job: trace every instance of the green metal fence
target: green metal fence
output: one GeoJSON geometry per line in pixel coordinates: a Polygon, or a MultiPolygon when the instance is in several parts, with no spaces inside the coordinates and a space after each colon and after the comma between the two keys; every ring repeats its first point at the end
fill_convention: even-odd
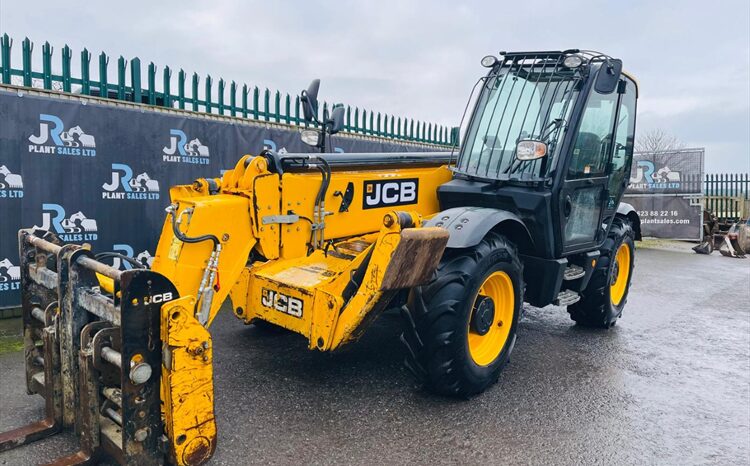
{"type": "Polygon", "coordinates": [[[706,209],[710,209],[721,221],[737,221],[748,215],[748,205],[750,205],[750,174],[746,173],[737,173],[733,174],[706,174],[704,182],[704,205],[706,209]]]}
{"type": "MultiPolygon", "coordinates": [[[[146,84],[142,83],[141,61],[138,57],[128,60],[121,56],[117,59],[116,74],[111,76],[109,66],[110,57],[103,52],[98,55],[98,80],[91,79],[92,55],[85,47],[80,53],[80,76],[74,76],[72,68],[72,50],[66,44],[59,55],[59,74],[53,71],[53,47],[46,41],[41,50],[41,71],[33,69],[34,44],[26,37],[21,44],[21,68],[14,68],[11,62],[12,39],[6,33],[0,39],[0,79],[3,84],[13,84],[109,98],[158,106],[183,109],[274,122],[307,126],[302,117],[299,97],[243,84],[239,86],[235,81],[227,82],[220,78],[214,92],[214,79],[208,74],[203,80],[204,91],[203,98],[199,98],[200,78],[196,72],[189,76],[181,68],[177,74],[176,91],[173,87],[173,70],[166,66],[161,73],[161,89],[157,89],[157,66],[152,62],[147,65],[146,84]]],[[[411,142],[452,145],[458,134],[458,129],[347,106],[344,132],[383,137],[411,142]]],[[[330,107],[325,101],[322,106],[323,112],[330,107]]]]}

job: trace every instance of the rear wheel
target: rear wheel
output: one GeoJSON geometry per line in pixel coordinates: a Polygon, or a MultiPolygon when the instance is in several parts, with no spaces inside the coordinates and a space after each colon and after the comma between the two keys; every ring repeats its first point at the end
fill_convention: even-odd
{"type": "Polygon", "coordinates": [[[406,365],[426,389],[440,394],[467,397],[481,392],[497,381],[500,373],[509,360],[515,342],[518,319],[523,299],[522,267],[515,246],[503,236],[496,233],[489,233],[476,247],[457,250],[447,250],[437,270],[436,276],[429,284],[413,289],[408,305],[404,310],[405,328],[401,338],[407,349],[406,365]]]}
{"type": "Polygon", "coordinates": [[[613,326],[621,315],[627,300],[634,264],[634,234],[631,224],[626,218],[616,217],[611,228],[608,236],[600,250],[600,255],[592,276],[579,302],[568,306],[568,311],[575,322],[583,326],[608,328],[613,326]]]}

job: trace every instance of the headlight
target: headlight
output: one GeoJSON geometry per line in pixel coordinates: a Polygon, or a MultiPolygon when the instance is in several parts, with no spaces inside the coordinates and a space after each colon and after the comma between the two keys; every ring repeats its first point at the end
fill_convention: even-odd
{"type": "Polygon", "coordinates": [[[563,62],[563,65],[568,68],[576,68],[582,65],[583,64],[583,60],[580,56],[576,55],[573,55],[566,57],[563,62]]]}
{"type": "Polygon", "coordinates": [[[489,55],[484,57],[481,60],[481,65],[484,67],[490,68],[494,66],[498,61],[498,60],[495,56],[489,55]]]}
{"type": "Polygon", "coordinates": [[[518,142],[516,150],[516,158],[519,160],[535,160],[544,157],[547,153],[547,145],[541,141],[533,140],[523,140],[518,142]]]}
{"type": "Polygon", "coordinates": [[[321,133],[315,130],[302,130],[301,133],[301,138],[302,142],[310,146],[317,147],[320,145],[320,139],[321,133]]]}

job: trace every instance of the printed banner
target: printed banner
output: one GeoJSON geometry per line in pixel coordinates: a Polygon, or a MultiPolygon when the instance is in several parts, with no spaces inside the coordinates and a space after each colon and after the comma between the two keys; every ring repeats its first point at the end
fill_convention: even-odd
{"type": "Polygon", "coordinates": [[[698,197],[639,195],[626,195],[622,201],[633,205],[641,220],[641,229],[643,237],[650,237],[666,239],[701,240],[702,234],[702,208],[698,197]]]}
{"type": "MultiPolygon", "coordinates": [[[[169,199],[169,186],[190,183],[198,177],[218,177],[224,170],[232,168],[242,155],[259,153],[263,148],[292,152],[312,152],[316,151],[301,142],[298,131],[278,127],[169,114],[150,109],[116,107],[112,105],[66,100],[0,91],[0,260],[0,308],[18,305],[20,301],[17,232],[19,228],[36,227],[53,230],[66,242],[91,244],[95,251],[114,251],[133,257],[145,264],[151,263],[169,199]]],[[[388,141],[359,139],[347,136],[334,136],[331,141],[335,152],[398,152],[428,150],[426,146],[388,141]]],[[[110,264],[127,270],[131,265],[116,259],[110,264]]]]}
{"type": "Polygon", "coordinates": [[[626,193],[631,194],[701,194],[702,186],[704,162],[704,148],[644,153],[634,153],[633,158],[630,181],[626,193]]]}
{"type": "Polygon", "coordinates": [[[702,209],[699,202],[702,191],[704,164],[704,148],[670,151],[634,153],[629,185],[626,191],[623,201],[632,204],[640,216],[643,236],[667,239],[701,240],[702,231],[702,209]]]}

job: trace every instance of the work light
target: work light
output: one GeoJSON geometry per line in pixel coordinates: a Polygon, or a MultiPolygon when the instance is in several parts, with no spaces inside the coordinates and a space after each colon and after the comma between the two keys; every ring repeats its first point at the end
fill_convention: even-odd
{"type": "Polygon", "coordinates": [[[580,56],[576,55],[573,55],[566,57],[563,62],[563,65],[568,68],[576,68],[582,65],[583,64],[583,60],[580,56]]]}
{"type": "Polygon", "coordinates": [[[481,65],[484,67],[490,68],[494,66],[498,61],[496,57],[491,55],[487,55],[481,59],[481,65]]]}

